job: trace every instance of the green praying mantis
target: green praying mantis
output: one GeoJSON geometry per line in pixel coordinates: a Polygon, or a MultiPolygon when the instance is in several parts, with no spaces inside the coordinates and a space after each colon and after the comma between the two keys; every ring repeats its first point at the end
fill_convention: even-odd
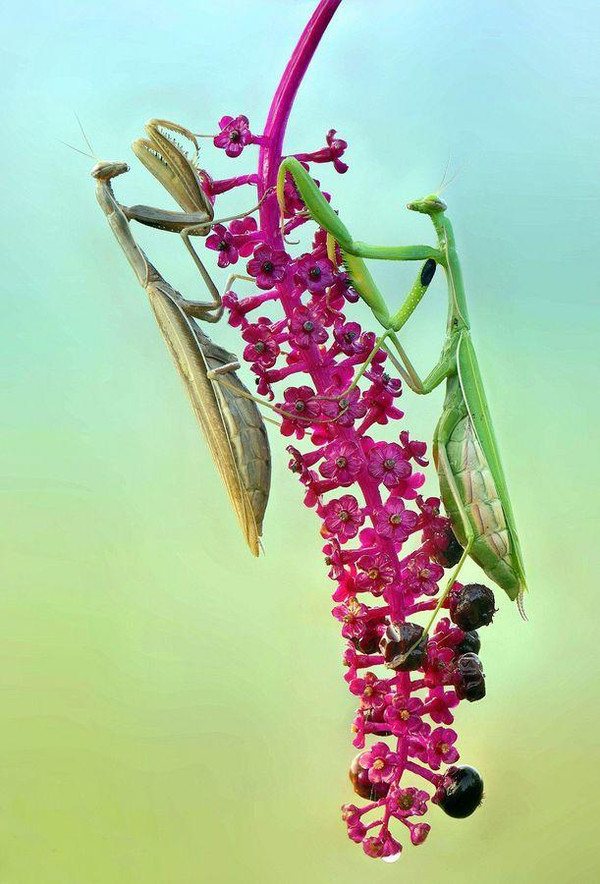
{"type": "Polygon", "coordinates": [[[355,241],[302,165],[292,157],[282,160],[278,175],[277,194],[283,214],[285,176],[290,174],[312,219],[327,232],[331,257],[337,243],[354,288],[384,329],[368,359],[390,339],[402,363],[394,362],[408,386],[416,393],[426,395],[446,380],[446,393],[442,413],[433,436],[433,455],[439,479],[441,498],[463,552],[442,593],[425,631],[429,630],[469,555],[517,605],[523,617],[523,595],[527,588],[519,539],[489,408],[472,340],[465,291],[452,226],[446,214],[446,206],[436,193],[409,203],[407,209],[430,216],[437,236],[437,246],[375,246],[355,241]],[[448,290],[448,313],[445,339],[439,361],[423,380],[417,374],[397,336],[423,297],[439,263],[445,270],[448,290]],[[391,314],[364,261],[368,258],[403,261],[424,261],[417,280],[400,308],[391,314]]]}
{"type": "Polygon", "coordinates": [[[144,151],[145,164],[184,208],[184,213],[169,212],[142,205],[128,209],[117,202],[112,187],[112,179],[130,170],[126,163],[98,162],[92,171],[96,184],[97,198],[114,234],[147,294],[158,324],[184,384],[212,456],[223,481],[248,546],[255,557],[259,553],[263,519],[269,495],[271,474],[270,448],[263,419],[252,396],[236,374],[239,364],[234,356],[213,342],[200,328],[195,320],[217,322],[223,313],[221,295],[187,238],[191,235],[206,235],[214,222],[212,206],[199,186],[193,169],[184,154],[160,130],[169,126],[182,134],[188,131],[164,121],[152,121],[146,128],[152,138],[152,152],[136,143],[140,152],[144,151]],[[129,221],[133,218],[154,227],[180,233],[212,295],[212,302],[188,301],[166,281],[148,259],[133,237],[129,221]]]}

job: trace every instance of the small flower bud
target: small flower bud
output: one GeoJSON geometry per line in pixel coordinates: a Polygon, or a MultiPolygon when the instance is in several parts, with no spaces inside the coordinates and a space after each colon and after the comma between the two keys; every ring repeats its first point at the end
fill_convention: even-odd
{"type": "Polygon", "coordinates": [[[368,771],[360,765],[359,760],[364,753],[359,753],[353,760],[349,769],[349,777],[356,794],[365,799],[370,800],[377,800],[385,798],[390,788],[390,784],[384,781],[373,783],[368,776],[368,771]]]}
{"type": "Polygon", "coordinates": [[[477,770],[469,766],[464,765],[449,767],[442,779],[433,799],[435,803],[439,805],[446,814],[454,818],[465,818],[471,815],[481,803],[483,795],[483,781],[477,770]]]}
{"type": "Polygon", "coordinates": [[[459,699],[466,699],[470,702],[476,701],[482,699],[485,695],[486,691],[485,684],[485,678],[481,661],[477,655],[473,653],[469,653],[461,655],[455,665],[452,680],[459,699]]]}
{"type": "Polygon", "coordinates": [[[476,630],[472,630],[465,633],[463,640],[456,646],[456,654],[459,655],[471,653],[478,655],[481,647],[481,641],[478,633],[476,630]]]}
{"type": "Polygon", "coordinates": [[[461,589],[450,592],[449,605],[449,610],[452,621],[461,629],[466,632],[480,628],[491,623],[495,612],[495,601],[493,592],[489,587],[476,583],[464,585],[461,589]]]}
{"type": "Polygon", "coordinates": [[[443,548],[437,547],[431,553],[431,557],[440,565],[445,568],[449,568],[455,566],[460,559],[463,553],[463,548],[458,541],[451,527],[448,526],[446,535],[447,537],[447,545],[443,548]]]}
{"type": "Polygon", "coordinates": [[[417,846],[424,843],[430,831],[431,827],[428,823],[418,823],[411,828],[410,835],[411,841],[414,846],[417,846]]]}
{"type": "Polygon", "coordinates": [[[391,623],[387,628],[380,642],[380,649],[385,661],[387,668],[397,671],[409,671],[417,669],[423,665],[426,658],[427,640],[423,638],[423,628],[416,623],[406,622],[402,623],[391,623]]]}

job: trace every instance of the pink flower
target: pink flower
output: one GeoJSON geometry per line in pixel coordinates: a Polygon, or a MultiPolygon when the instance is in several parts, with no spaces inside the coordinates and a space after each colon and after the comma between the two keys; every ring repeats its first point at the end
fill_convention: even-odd
{"type": "Polygon", "coordinates": [[[382,708],[385,704],[385,698],[388,688],[387,682],[377,679],[375,675],[371,672],[367,672],[363,678],[357,678],[350,682],[349,688],[352,693],[360,697],[360,705],[361,709],[377,709],[382,708]]]}
{"type": "Polygon", "coordinates": [[[314,344],[318,345],[326,341],[328,337],[328,333],[319,322],[314,313],[304,306],[299,306],[295,311],[290,323],[290,337],[297,347],[304,349],[314,344]]]}
{"type": "Polygon", "coordinates": [[[433,687],[452,683],[452,666],[455,656],[452,648],[446,647],[441,647],[434,642],[429,642],[427,652],[427,662],[425,668],[425,682],[428,686],[433,687]]]}
{"type": "Polygon", "coordinates": [[[418,441],[410,441],[408,431],[404,430],[400,434],[400,439],[404,449],[405,457],[408,459],[414,459],[416,463],[423,467],[428,466],[428,461],[423,458],[427,447],[425,443],[418,441]]]}
{"type": "Polygon", "coordinates": [[[257,286],[264,290],[270,289],[275,285],[283,280],[285,276],[286,266],[289,261],[289,257],[285,251],[281,250],[275,250],[266,244],[261,244],[255,248],[253,258],[247,264],[247,271],[249,275],[255,277],[257,286]]]}
{"type": "Polygon", "coordinates": [[[342,630],[342,635],[346,638],[359,638],[365,633],[365,627],[364,616],[367,612],[366,606],[359,603],[355,597],[350,597],[347,602],[336,607],[332,611],[333,616],[344,624],[342,630]]]}
{"type": "Polygon", "coordinates": [[[395,443],[378,443],[370,449],[368,457],[368,470],[371,476],[384,484],[387,488],[391,488],[398,484],[399,480],[407,477],[411,472],[411,466],[405,458],[403,449],[395,443]]]}
{"type": "Polygon", "coordinates": [[[428,762],[430,767],[435,770],[439,769],[442,763],[447,764],[451,764],[458,760],[459,754],[454,745],[457,739],[457,735],[455,731],[448,728],[438,727],[431,733],[429,741],[428,762]]]}
{"type": "Polygon", "coordinates": [[[431,561],[426,553],[422,552],[417,552],[414,556],[410,558],[402,572],[402,578],[407,589],[417,596],[422,594],[432,596],[436,594],[438,590],[437,583],[443,575],[444,571],[442,567],[431,561]]]}
{"type": "Polygon", "coordinates": [[[205,245],[209,249],[219,251],[218,263],[218,267],[225,268],[237,262],[239,255],[232,234],[227,230],[223,224],[216,224],[212,229],[212,233],[207,237],[205,245]]]}
{"type": "Polygon", "coordinates": [[[233,236],[235,245],[241,257],[249,257],[258,243],[262,241],[262,233],[258,230],[256,220],[250,216],[240,219],[235,219],[229,223],[229,231],[233,236]]]}
{"type": "Polygon", "coordinates": [[[445,691],[439,687],[431,690],[426,704],[425,709],[434,722],[441,724],[453,724],[454,718],[450,710],[458,705],[459,699],[453,691],[445,691]]]}
{"type": "Polygon", "coordinates": [[[320,405],[315,396],[314,390],[307,386],[287,388],[284,393],[284,401],[281,407],[287,414],[283,417],[281,432],[285,435],[291,435],[295,432],[299,439],[304,436],[304,428],[317,418],[320,413],[320,405]]]}
{"type": "Polygon", "coordinates": [[[402,735],[406,733],[418,732],[422,725],[421,717],[424,710],[424,705],[420,698],[394,694],[396,695],[388,695],[388,704],[384,714],[385,721],[389,723],[395,735],[402,735]]]}
{"type": "Polygon", "coordinates": [[[315,259],[311,254],[305,254],[298,261],[296,267],[295,280],[302,287],[302,291],[306,289],[313,294],[320,294],[334,282],[334,268],[329,259],[325,258],[315,259]]]}
{"type": "Polygon", "coordinates": [[[342,440],[336,440],[327,447],[324,460],[319,468],[320,473],[327,478],[333,479],[338,485],[343,486],[351,485],[355,480],[363,468],[362,452],[356,443],[342,440]]]}
{"type": "Polygon", "coordinates": [[[253,143],[254,139],[250,131],[248,118],[244,115],[239,115],[238,117],[226,116],[222,117],[219,123],[220,133],[214,137],[213,142],[214,146],[225,150],[226,155],[230,157],[236,157],[240,155],[246,145],[253,143]]]}
{"type": "Polygon", "coordinates": [[[325,527],[330,534],[336,535],[342,543],[356,536],[360,527],[364,522],[365,516],[356,499],[353,495],[344,495],[338,499],[333,499],[322,508],[322,515],[325,527]]]}
{"type": "Polygon", "coordinates": [[[357,566],[360,572],[356,579],[356,584],[357,588],[363,591],[369,591],[376,596],[380,596],[383,592],[385,588],[393,582],[395,575],[395,571],[388,556],[383,553],[377,553],[374,555],[363,555],[357,561],[357,566]]]}
{"type": "Polygon", "coordinates": [[[393,815],[399,818],[403,818],[409,816],[419,816],[426,813],[429,796],[427,792],[413,787],[395,789],[390,793],[388,802],[393,815]]]}
{"type": "Polygon", "coordinates": [[[390,750],[387,744],[383,742],[377,742],[370,749],[362,754],[359,759],[359,764],[363,769],[367,770],[369,779],[371,783],[391,782],[394,776],[395,770],[399,760],[398,755],[390,750]]]}
{"type": "Polygon", "coordinates": [[[346,323],[341,321],[337,321],[334,326],[334,339],[344,354],[350,356],[354,355],[360,351],[359,344],[361,333],[361,328],[359,324],[355,322],[350,322],[346,323]]]}
{"type": "Polygon", "coordinates": [[[270,326],[264,323],[260,323],[247,326],[242,333],[242,337],[248,344],[243,353],[244,359],[251,362],[257,362],[266,368],[272,367],[275,363],[280,350],[279,346],[272,336],[272,330],[270,326]]]}
{"type": "Polygon", "coordinates": [[[402,500],[398,498],[390,498],[385,505],[374,510],[374,528],[381,536],[390,538],[403,543],[414,529],[418,519],[417,514],[406,509],[402,500]]]}
{"type": "Polygon", "coordinates": [[[354,423],[356,419],[364,417],[367,410],[367,405],[361,398],[361,394],[358,388],[356,387],[339,399],[334,398],[330,399],[326,397],[335,397],[335,391],[329,389],[324,393],[325,397],[322,401],[322,408],[323,412],[331,421],[335,420],[336,426],[347,427],[351,427],[354,423]]]}

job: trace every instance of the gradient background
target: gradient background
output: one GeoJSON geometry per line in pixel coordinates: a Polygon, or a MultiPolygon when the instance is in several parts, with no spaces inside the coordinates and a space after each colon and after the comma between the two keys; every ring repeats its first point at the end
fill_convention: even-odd
{"type": "MultiPolygon", "coordinates": [[[[105,158],[132,159],[128,146],[150,116],[164,116],[208,132],[223,113],[246,113],[259,132],[276,83],[314,2],[104,2],[13,3],[3,19],[3,346],[3,576],[0,604],[0,881],[7,884],[183,884],[189,882],[471,882],[583,882],[600,880],[597,830],[599,809],[598,438],[600,11],[596,2],[373,2],[346,0],[332,22],[296,103],[287,143],[289,151],[319,148],[330,125],[349,141],[350,172],[340,179],[329,169],[320,176],[359,239],[402,244],[431,238],[426,219],[405,212],[404,203],[437,187],[447,162],[459,175],[446,193],[463,261],[474,332],[500,438],[530,577],[529,623],[523,624],[505,598],[483,648],[489,696],[483,704],[462,706],[457,719],[463,759],[483,771],[487,795],[483,808],[467,821],[454,821],[432,808],[430,841],[392,866],[372,862],[346,839],[337,808],[352,797],[346,780],[352,700],[346,692],[315,516],[304,508],[280,438],[273,432],[274,486],[265,529],[266,557],[254,562],[247,552],[144,298],[95,203],[89,161],[61,146],[59,138],[83,147],[73,112],[80,114],[96,150],[105,158]]],[[[410,354],[423,370],[437,357],[443,332],[442,290],[426,300],[410,327],[410,354]]],[[[152,254],[169,278],[197,298],[200,286],[172,239],[148,236],[152,254]]],[[[405,394],[406,426],[419,438],[430,438],[443,393],[420,400],[405,394]]],[[[160,189],[139,166],[117,188],[124,202],[164,202],[160,189]]],[[[375,268],[390,301],[403,295],[410,279],[398,264],[375,268]]],[[[234,164],[208,145],[206,165],[217,175],[251,170],[251,150],[234,164]]],[[[220,203],[224,211],[250,202],[250,189],[220,203]]],[[[219,340],[236,349],[238,332],[222,326],[219,340]]]]}

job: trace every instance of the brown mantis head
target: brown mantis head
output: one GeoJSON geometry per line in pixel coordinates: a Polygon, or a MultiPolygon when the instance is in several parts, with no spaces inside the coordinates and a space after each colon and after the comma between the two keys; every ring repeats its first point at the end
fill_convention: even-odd
{"type": "Polygon", "coordinates": [[[91,175],[97,180],[104,181],[108,181],[115,177],[128,172],[130,168],[128,164],[124,162],[114,161],[99,161],[91,171],[91,175]]]}

